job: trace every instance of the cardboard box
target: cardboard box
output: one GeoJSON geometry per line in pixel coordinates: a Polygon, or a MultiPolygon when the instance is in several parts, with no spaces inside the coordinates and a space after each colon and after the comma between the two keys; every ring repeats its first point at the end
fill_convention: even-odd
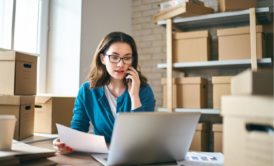
{"type": "Polygon", "coordinates": [[[0,50],[0,71],[1,75],[0,80],[0,94],[11,95],[35,95],[36,93],[36,85],[37,63],[37,56],[35,56],[25,53],[15,51],[5,50],[0,50]]]}
{"type": "Polygon", "coordinates": [[[223,146],[222,148],[223,144],[223,125],[221,124],[213,124],[212,130],[213,132],[213,148],[214,152],[223,152],[223,146]]]}
{"type": "MultiPolygon", "coordinates": [[[[219,29],[217,30],[218,40],[218,48],[219,60],[224,60],[245,59],[250,59],[251,57],[250,36],[250,31],[249,26],[247,27],[230,28],[226,29],[219,29]]],[[[257,26],[256,28],[257,32],[256,37],[257,43],[257,58],[260,59],[263,57],[263,41],[262,26],[257,26]]]]}
{"type": "Polygon", "coordinates": [[[256,0],[219,0],[219,8],[221,12],[236,10],[240,10],[256,7],[256,0]]]}
{"type": "Polygon", "coordinates": [[[211,151],[212,147],[211,149],[212,144],[210,140],[211,140],[212,134],[211,130],[212,126],[208,123],[199,123],[196,128],[196,130],[194,134],[190,148],[190,151],[207,151],[205,152],[211,151]]]}
{"type": "Polygon", "coordinates": [[[274,108],[273,103],[273,96],[262,96],[258,95],[254,96],[242,95],[235,96],[225,96],[222,100],[222,104],[221,113],[223,117],[224,132],[223,138],[224,144],[223,148],[225,156],[224,165],[269,165],[269,166],[274,164],[273,158],[274,154],[273,152],[274,140],[273,131],[274,123],[274,116],[273,112],[274,108]]]}
{"type": "Polygon", "coordinates": [[[219,76],[215,77],[212,77],[213,91],[213,108],[218,109],[220,108],[221,102],[221,97],[225,95],[230,95],[231,93],[231,76],[219,76]]]}
{"type": "MultiPolygon", "coordinates": [[[[166,83],[167,85],[166,78],[162,78],[161,81],[162,88],[163,92],[163,104],[162,102],[163,107],[167,107],[167,88],[166,83]]],[[[172,94],[173,92],[173,100],[172,107],[175,108],[177,107],[177,87],[175,83],[175,79],[174,77],[172,82],[173,82],[172,88],[173,90],[172,94]]]]}
{"type": "Polygon", "coordinates": [[[182,77],[184,78],[179,78],[176,80],[177,88],[177,104],[179,108],[206,108],[207,106],[207,83],[206,79],[199,77],[182,77]]]}
{"type": "Polygon", "coordinates": [[[6,114],[15,115],[17,120],[15,128],[14,139],[19,140],[29,137],[33,135],[34,117],[34,96],[18,96],[2,95],[4,96],[0,96],[0,114],[6,114]]]}
{"type": "Polygon", "coordinates": [[[207,30],[203,31],[183,32],[178,32],[173,34],[173,52],[174,50],[173,57],[174,58],[173,62],[187,62],[204,61],[208,61],[209,57],[209,51],[210,49],[208,35],[209,35],[207,30]]]}
{"type": "Polygon", "coordinates": [[[214,11],[213,9],[208,7],[204,6],[203,2],[197,1],[189,0],[189,2],[184,2],[177,5],[171,8],[161,11],[153,16],[154,21],[156,22],[162,20],[170,19],[171,18],[180,16],[181,17],[186,17],[211,13],[214,11]]]}
{"type": "Polygon", "coordinates": [[[57,133],[56,124],[57,123],[62,124],[66,126],[70,126],[70,123],[72,118],[73,110],[75,99],[75,97],[68,97],[54,96],[40,95],[35,97],[35,109],[34,128],[34,132],[43,133],[57,133]]]}
{"type": "Polygon", "coordinates": [[[257,71],[252,71],[251,69],[247,69],[241,73],[236,76],[232,77],[231,84],[231,93],[237,95],[273,95],[273,69],[261,69],[257,71]]]}

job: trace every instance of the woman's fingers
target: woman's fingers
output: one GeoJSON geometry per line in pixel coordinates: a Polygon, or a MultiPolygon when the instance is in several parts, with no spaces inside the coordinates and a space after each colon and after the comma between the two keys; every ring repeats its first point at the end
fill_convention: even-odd
{"type": "Polygon", "coordinates": [[[56,152],[56,154],[67,154],[73,152],[73,149],[71,147],[64,145],[66,144],[61,141],[60,140],[58,137],[57,140],[56,138],[53,142],[53,145],[54,149],[58,150],[56,152]]]}

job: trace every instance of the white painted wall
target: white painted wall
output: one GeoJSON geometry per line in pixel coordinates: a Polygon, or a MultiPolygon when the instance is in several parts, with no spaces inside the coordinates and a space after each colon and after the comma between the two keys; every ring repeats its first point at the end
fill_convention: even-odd
{"type": "Polygon", "coordinates": [[[79,83],[79,76],[80,54],[81,16],[82,0],[51,0],[50,3],[49,22],[50,26],[49,33],[48,49],[47,70],[47,77],[46,92],[61,95],[76,95],[78,91],[79,83]]]}
{"type": "Polygon", "coordinates": [[[76,95],[80,84],[85,81],[88,73],[93,53],[102,37],[113,31],[122,31],[131,34],[131,20],[132,4],[131,0],[55,0],[51,0],[50,3],[49,19],[50,29],[48,39],[48,51],[46,85],[46,93],[51,93],[61,95],[76,95]]]}
{"type": "Polygon", "coordinates": [[[102,37],[109,33],[113,31],[122,31],[131,34],[131,22],[132,4],[132,0],[82,0],[82,20],[81,43],[81,49],[80,72],[80,84],[86,80],[93,54],[102,37]]]}

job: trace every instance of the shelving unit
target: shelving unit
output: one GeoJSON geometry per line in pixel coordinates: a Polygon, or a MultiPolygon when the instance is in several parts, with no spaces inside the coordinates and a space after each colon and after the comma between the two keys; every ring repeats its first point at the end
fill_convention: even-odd
{"type": "MultiPolygon", "coordinates": [[[[216,13],[198,16],[189,17],[185,18],[180,18],[178,17],[173,19],[172,21],[176,26],[178,28],[182,30],[188,30],[198,28],[206,28],[222,26],[227,26],[233,24],[245,24],[245,25],[249,23],[249,15],[250,13],[249,8],[245,10],[228,12],[216,13]]],[[[271,22],[272,18],[271,13],[274,10],[270,7],[263,7],[261,8],[257,8],[256,11],[256,16],[258,23],[263,24],[271,22]]],[[[161,26],[165,26],[167,22],[166,20],[162,20],[157,22],[157,24],[161,26]]]]}
{"type": "MultiPolygon", "coordinates": [[[[247,65],[245,66],[251,65],[251,63],[250,59],[242,59],[240,60],[231,60],[215,61],[197,62],[177,63],[173,63],[173,67],[174,69],[191,68],[220,68],[227,67],[242,66],[247,65]]],[[[269,58],[258,59],[258,65],[265,66],[273,65],[272,64],[272,60],[273,59],[269,58]]],[[[168,68],[167,67],[167,63],[157,64],[157,68],[164,69],[168,68]]]]}
{"type": "MultiPolygon", "coordinates": [[[[202,122],[207,122],[209,121],[215,123],[221,123],[222,121],[222,119],[220,115],[220,110],[218,109],[207,108],[197,109],[180,108],[175,108],[174,111],[175,112],[200,112],[201,114],[201,116],[199,121],[202,122]]],[[[158,108],[158,111],[161,112],[167,112],[167,108],[158,108]]]]}
{"type": "MultiPolygon", "coordinates": [[[[166,57],[167,63],[158,64],[157,67],[161,69],[166,69],[167,83],[167,89],[173,89],[172,88],[172,72],[174,69],[185,70],[183,69],[206,68],[219,68],[240,66],[249,67],[253,70],[257,70],[257,66],[271,66],[273,63],[271,58],[264,58],[259,60],[257,59],[256,36],[256,23],[263,24],[270,23],[272,20],[273,11],[272,7],[265,7],[261,8],[253,8],[245,10],[228,12],[208,14],[206,15],[196,16],[184,18],[173,18],[156,22],[160,26],[166,26],[167,51],[167,55],[166,57]],[[172,56],[172,34],[173,30],[184,30],[182,31],[193,29],[207,29],[213,27],[220,27],[231,26],[232,24],[243,25],[250,25],[250,30],[251,52],[250,59],[236,60],[217,61],[197,62],[177,63],[173,63],[172,56]]],[[[198,111],[205,115],[214,115],[219,116],[219,111],[212,109],[183,109],[179,108],[173,109],[172,106],[172,93],[174,93],[170,90],[167,93],[167,108],[159,108],[159,111],[177,112],[184,111],[198,111]]]]}

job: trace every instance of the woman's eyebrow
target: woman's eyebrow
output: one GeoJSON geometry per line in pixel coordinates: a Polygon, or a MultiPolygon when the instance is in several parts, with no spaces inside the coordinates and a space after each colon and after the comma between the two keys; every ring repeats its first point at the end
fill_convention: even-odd
{"type": "Polygon", "coordinates": [[[122,55],[116,52],[112,52],[111,54],[114,55],[125,56],[132,55],[132,53],[129,53],[122,55]]]}

